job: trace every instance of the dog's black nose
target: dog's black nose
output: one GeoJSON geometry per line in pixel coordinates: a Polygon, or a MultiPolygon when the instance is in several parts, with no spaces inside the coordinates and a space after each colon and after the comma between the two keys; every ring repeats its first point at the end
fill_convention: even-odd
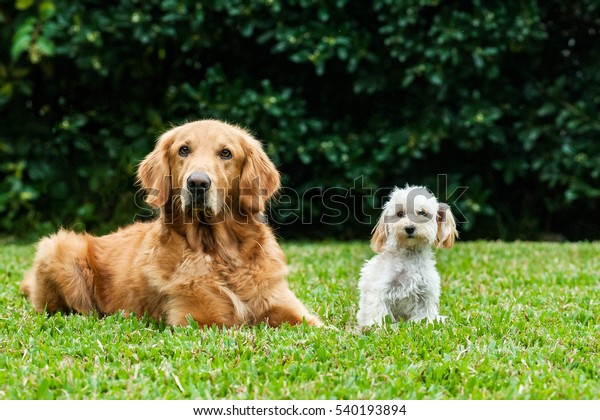
{"type": "Polygon", "coordinates": [[[193,193],[200,192],[204,192],[210,189],[211,184],[211,180],[209,176],[205,173],[201,172],[193,172],[187,179],[187,186],[189,191],[193,193]]]}
{"type": "Polygon", "coordinates": [[[414,226],[410,225],[405,227],[405,232],[409,235],[413,234],[414,233],[416,228],[414,226]]]}

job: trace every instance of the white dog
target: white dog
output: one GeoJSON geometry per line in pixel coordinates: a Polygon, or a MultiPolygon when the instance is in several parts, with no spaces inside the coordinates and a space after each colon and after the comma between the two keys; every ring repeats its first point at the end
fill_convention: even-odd
{"type": "Polygon", "coordinates": [[[360,300],[357,318],[359,326],[379,325],[388,314],[393,321],[403,320],[414,321],[425,319],[429,322],[442,321],[446,318],[438,315],[438,305],[440,293],[440,277],[436,269],[432,246],[450,248],[458,236],[455,220],[448,205],[439,202],[425,187],[407,186],[403,189],[395,188],[384,208],[381,216],[373,231],[370,247],[378,254],[365,263],[361,271],[361,278],[359,282],[360,300]]]}

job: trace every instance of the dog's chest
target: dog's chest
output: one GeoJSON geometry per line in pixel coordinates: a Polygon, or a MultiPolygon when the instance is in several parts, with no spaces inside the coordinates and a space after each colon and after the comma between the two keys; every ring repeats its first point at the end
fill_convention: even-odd
{"type": "Polygon", "coordinates": [[[423,267],[418,265],[404,264],[395,264],[390,271],[390,276],[388,280],[387,285],[390,293],[398,293],[402,294],[408,291],[414,290],[425,283],[424,279],[425,275],[423,272],[423,267]]]}
{"type": "Polygon", "coordinates": [[[418,266],[396,265],[393,269],[390,277],[387,283],[385,295],[388,307],[395,320],[402,319],[408,319],[411,314],[423,299],[427,289],[427,283],[422,268],[418,266]]]}
{"type": "Polygon", "coordinates": [[[281,279],[285,273],[285,265],[277,261],[260,256],[252,258],[241,259],[233,263],[225,261],[217,256],[206,254],[191,256],[177,271],[174,277],[177,283],[185,283],[192,287],[200,287],[223,290],[227,289],[244,301],[252,298],[254,294],[264,292],[273,281],[281,279]]]}

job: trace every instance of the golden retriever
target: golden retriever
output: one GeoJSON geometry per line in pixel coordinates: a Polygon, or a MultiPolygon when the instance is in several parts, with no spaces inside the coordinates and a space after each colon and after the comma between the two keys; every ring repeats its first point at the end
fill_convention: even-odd
{"type": "Polygon", "coordinates": [[[127,314],[145,315],[172,325],[187,324],[190,318],[201,325],[237,326],[264,323],[275,327],[284,323],[322,325],[321,321],[309,312],[290,290],[285,279],[287,268],[284,255],[263,217],[266,202],[280,187],[280,175],[259,142],[243,129],[215,120],[203,120],[185,124],[167,131],[158,140],[154,149],[141,163],[138,169],[139,182],[147,194],[146,202],[160,209],[160,215],[154,222],[133,224],[108,235],[99,237],[62,230],[40,241],[32,269],[27,273],[20,289],[38,311],[110,314],[122,310],[127,314]]]}

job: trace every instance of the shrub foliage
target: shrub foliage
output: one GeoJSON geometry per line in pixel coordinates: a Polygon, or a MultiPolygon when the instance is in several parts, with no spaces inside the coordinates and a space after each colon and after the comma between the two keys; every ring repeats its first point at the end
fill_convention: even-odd
{"type": "Polygon", "coordinates": [[[600,237],[600,231],[589,224],[589,212],[597,207],[600,194],[600,49],[600,8],[596,1],[539,1],[466,2],[427,0],[322,1],[318,0],[218,0],[194,2],[183,0],[15,0],[0,4],[0,229],[14,234],[66,225],[101,231],[130,220],[136,212],[133,181],[136,165],[152,147],[155,138],[169,125],[200,118],[219,118],[248,127],[265,142],[268,151],[284,175],[286,190],[273,210],[273,219],[293,232],[351,236],[368,233],[385,187],[407,183],[425,184],[457,207],[467,237],[537,238],[543,232],[560,233],[570,238],[600,237]],[[346,207],[358,210],[346,221],[346,207]]]}

